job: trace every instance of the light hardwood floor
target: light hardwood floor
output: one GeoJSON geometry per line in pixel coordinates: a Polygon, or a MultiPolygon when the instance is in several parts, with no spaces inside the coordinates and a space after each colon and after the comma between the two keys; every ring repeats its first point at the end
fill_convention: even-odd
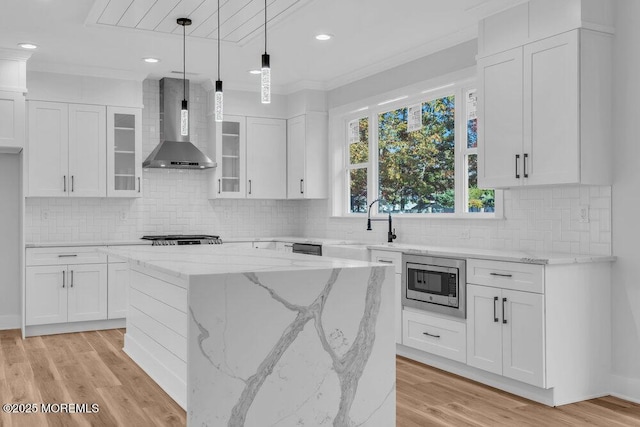
{"type": "MultiPolygon", "coordinates": [[[[12,414],[0,413],[0,427],[25,426],[29,427],[62,426],[185,426],[186,413],[123,352],[124,330],[114,330],[36,337],[21,340],[19,330],[0,331],[0,403],[98,403],[100,412],[92,414],[12,414]]],[[[602,398],[556,408],[550,408],[524,399],[406,359],[397,357],[397,427],[453,426],[640,426],[640,405],[610,397],[602,398]]]]}

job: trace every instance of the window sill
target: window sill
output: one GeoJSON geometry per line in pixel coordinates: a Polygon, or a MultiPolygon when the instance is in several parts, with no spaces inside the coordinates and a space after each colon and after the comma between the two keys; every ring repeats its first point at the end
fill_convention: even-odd
{"type": "MultiPolygon", "coordinates": [[[[500,220],[504,219],[504,215],[481,213],[474,213],[470,214],[460,214],[456,215],[446,214],[391,214],[393,220],[422,220],[426,219],[443,220],[500,220]]],[[[366,213],[361,214],[357,214],[334,215],[330,216],[330,219],[351,219],[366,220],[368,216],[366,213]]],[[[388,214],[377,214],[370,217],[377,219],[386,219],[388,214]]]]}

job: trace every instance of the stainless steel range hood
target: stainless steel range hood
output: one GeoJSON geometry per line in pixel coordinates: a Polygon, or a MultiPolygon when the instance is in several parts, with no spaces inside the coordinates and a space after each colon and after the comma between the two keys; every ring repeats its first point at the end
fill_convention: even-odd
{"type": "MultiPolygon", "coordinates": [[[[216,167],[216,163],[189,141],[189,136],[180,136],[180,124],[181,102],[183,98],[183,83],[182,79],[164,78],[159,81],[160,97],[160,121],[161,141],[158,146],[154,149],[143,163],[144,168],[204,169],[216,167]]],[[[186,88],[188,94],[189,84],[188,80],[186,88]]]]}

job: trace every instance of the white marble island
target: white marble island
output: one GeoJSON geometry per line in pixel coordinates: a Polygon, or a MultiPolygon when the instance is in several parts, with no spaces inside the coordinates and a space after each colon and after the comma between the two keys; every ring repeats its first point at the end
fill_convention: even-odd
{"type": "Polygon", "coordinates": [[[395,354],[393,297],[393,267],[376,266],[363,262],[250,249],[229,249],[222,246],[179,247],[109,247],[108,254],[127,259],[131,267],[130,300],[124,350],[188,412],[188,425],[225,426],[387,426],[395,424],[395,354]]]}

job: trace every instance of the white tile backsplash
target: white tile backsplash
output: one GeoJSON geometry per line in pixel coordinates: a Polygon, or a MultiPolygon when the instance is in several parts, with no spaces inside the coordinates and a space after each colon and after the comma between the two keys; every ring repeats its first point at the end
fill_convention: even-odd
{"type": "MultiPolygon", "coordinates": [[[[504,191],[504,219],[413,219],[396,215],[394,219],[398,243],[468,247],[490,249],[523,250],[546,252],[551,251],[600,255],[611,255],[611,189],[607,186],[564,186],[548,188],[514,189],[504,191]],[[589,223],[579,221],[580,206],[589,206],[589,223]],[[464,238],[467,229],[469,238],[464,238]]],[[[304,236],[322,236],[339,239],[343,238],[374,243],[386,242],[387,227],[385,222],[374,223],[372,231],[366,231],[366,219],[330,217],[330,210],[328,201],[307,201],[307,211],[301,228],[304,236]]]]}

